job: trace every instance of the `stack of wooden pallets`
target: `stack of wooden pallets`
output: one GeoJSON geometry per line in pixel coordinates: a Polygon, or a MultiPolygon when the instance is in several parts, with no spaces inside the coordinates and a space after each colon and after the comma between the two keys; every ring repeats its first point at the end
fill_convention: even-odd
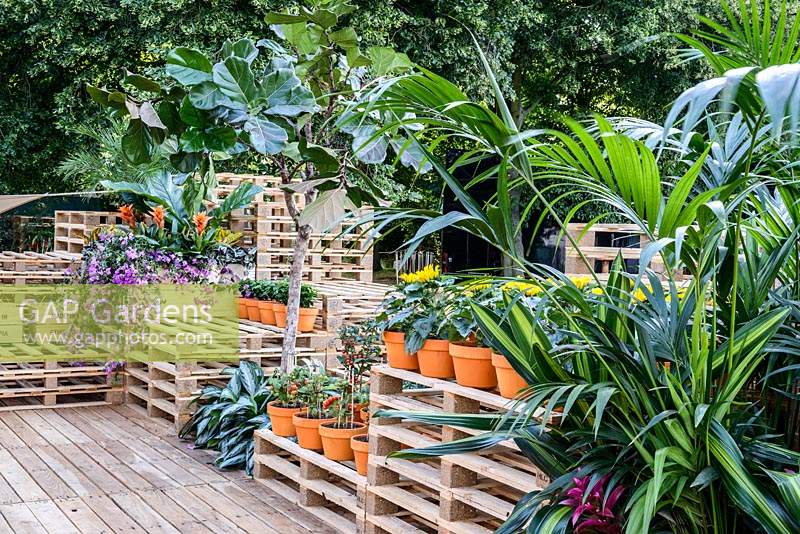
{"type": "Polygon", "coordinates": [[[103,226],[122,224],[122,220],[118,213],[114,212],[82,211],[56,211],[54,227],[54,250],[58,252],[66,252],[80,254],[83,250],[87,239],[95,228],[103,226]]]}

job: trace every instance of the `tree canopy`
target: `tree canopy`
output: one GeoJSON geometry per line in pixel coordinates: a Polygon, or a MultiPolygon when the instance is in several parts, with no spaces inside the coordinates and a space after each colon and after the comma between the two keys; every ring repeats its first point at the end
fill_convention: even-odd
{"type": "MultiPolygon", "coordinates": [[[[645,117],[658,116],[672,99],[695,78],[698,66],[679,64],[671,50],[678,42],[666,39],[649,39],[666,31],[682,31],[692,27],[696,12],[714,12],[717,4],[692,0],[616,0],[600,3],[542,0],[423,0],[359,0],[349,22],[362,37],[364,45],[388,45],[407,54],[416,63],[446,76],[479,100],[490,92],[476,64],[468,29],[476,35],[520,117],[524,115],[529,125],[552,121],[555,114],[599,111],[605,114],[634,114],[645,117]]],[[[0,192],[55,191],[76,187],[72,180],[56,172],[57,165],[76,149],[94,141],[69,129],[98,120],[102,114],[86,94],[86,84],[99,86],[115,84],[124,68],[158,78],[169,50],[181,46],[211,51],[231,36],[259,39],[273,34],[264,20],[266,13],[291,7],[292,2],[269,0],[166,0],[87,3],[77,0],[0,0],[0,148],[0,192]]]]}

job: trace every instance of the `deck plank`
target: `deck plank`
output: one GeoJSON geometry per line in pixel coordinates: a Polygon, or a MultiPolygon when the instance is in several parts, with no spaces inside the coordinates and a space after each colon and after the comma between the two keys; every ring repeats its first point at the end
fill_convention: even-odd
{"type": "Polygon", "coordinates": [[[0,532],[19,534],[136,534],[149,533],[172,534],[310,534],[330,531],[318,519],[279,493],[251,479],[241,471],[220,471],[213,465],[214,453],[196,449],[176,436],[173,427],[132,407],[124,406],[75,407],[0,413],[0,532]]]}

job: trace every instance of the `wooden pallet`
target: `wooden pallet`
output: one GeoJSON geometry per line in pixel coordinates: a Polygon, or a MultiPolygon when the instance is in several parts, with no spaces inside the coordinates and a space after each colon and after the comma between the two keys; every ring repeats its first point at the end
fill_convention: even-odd
{"type": "Polygon", "coordinates": [[[0,346],[0,410],[10,410],[45,407],[58,407],[66,404],[75,405],[86,403],[116,404],[122,402],[124,389],[123,376],[116,381],[110,380],[105,371],[106,354],[95,351],[84,350],[79,360],[72,355],[62,354],[63,349],[56,347],[33,347],[24,343],[5,343],[0,346]]]}
{"type": "MultiPolygon", "coordinates": [[[[388,454],[404,447],[423,447],[480,433],[457,427],[441,427],[385,418],[373,418],[370,422],[370,452],[366,508],[366,532],[401,532],[478,533],[491,532],[506,519],[521,496],[547,484],[547,479],[524,456],[513,442],[507,441],[478,454],[462,454],[415,461],[389,458],[388,454]]],[[[371,375],[370,411],[384,408],[414,411],[468,413],[498,413],[510,409],[510,401],[493,393],[461,386],[452,382],[424,377],[416,373],[382,366],[374,366],[371,375]],[[418,385],[409,388],[409,383],[418,385]]]]}
{"type": "Polygon", "coordinates": [[[364,321],[375,317],[386,294],[392,287],[383,284],[345,280],[324,280],[313,284],[319,295],[321,307],[321,327],[328,331],[334,331],[344,324],[364,321]]]}
{"type": "Polygon", "coordinates": [[[67,281],[69,277],[68,269],[73,266],[78,259],[79,255],[62,252],[49,252],[43,253],[28,251],[23,252],[5,251],[0,251],[0,283],[23,285],[34,283],[55,283],[67,281]]]}
{"type": "Polygon", "coordinates": [[[356,472],[353,462],[335,462],[316,452],[302,448],[293,440],[275,435],[268,429],[255,431],[255,458],[254,477],[269,487],[290,498],[329,526],[334,531],[349,534],[362,531],[364,524],[364,501],[366,486],[366,477],[356,472]]]}
{"type": "MultiPolygon", "coordinates": [[[[609,273],[612,264],[620,253],[625,261],[634,264],[638,270],[638,262],[642,251],[650,241],[637,225],[631,224],[596,224],[584,233],[587,224],[579,223],[569,223],[567,230],[577,243],[580,250],[589,262],[593,271],[599,274],[609,273]]],[[[589,274],[590,271],[582,260],[577,250],[571,245],[570,241],[565,239],[565,272],[569,274],[589,274]]],[[[651,268],[656,272],[664,272],[664,266],[660,257],[656,255],[651,262],[651,268]]]]}

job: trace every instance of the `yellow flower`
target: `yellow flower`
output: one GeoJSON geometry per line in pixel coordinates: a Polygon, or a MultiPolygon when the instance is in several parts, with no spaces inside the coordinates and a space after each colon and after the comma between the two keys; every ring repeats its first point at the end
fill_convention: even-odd
{"type": "Polygon", "coordinates": [[[582,290],[589,284],[590,284],[592,280],[590,276],[574,276],[569,278],[578,290],[582,290]]]}
{"type": "Polygon", "coordinates": [[[596,287],[591,289],[591,293],[595,295],[603,295],[603,289],[600,287],[596,287]]]}
{"type": "Polygon", "coordinates": [[[514,281],[506,283],[502,286],[503,292],[518,291],[528,296],[535,296],[541,293],[543,289],[540,285],[528,282],[520,281],[514,281]]]}
{"type": "Polygon", "coordinates": [[[425,283],[436,279],[440,274],[440,270],[438,266],[429,265],[424,268],[414,273],[405,273],[400,275],[401,280],[406,283],[425,283]]]}

